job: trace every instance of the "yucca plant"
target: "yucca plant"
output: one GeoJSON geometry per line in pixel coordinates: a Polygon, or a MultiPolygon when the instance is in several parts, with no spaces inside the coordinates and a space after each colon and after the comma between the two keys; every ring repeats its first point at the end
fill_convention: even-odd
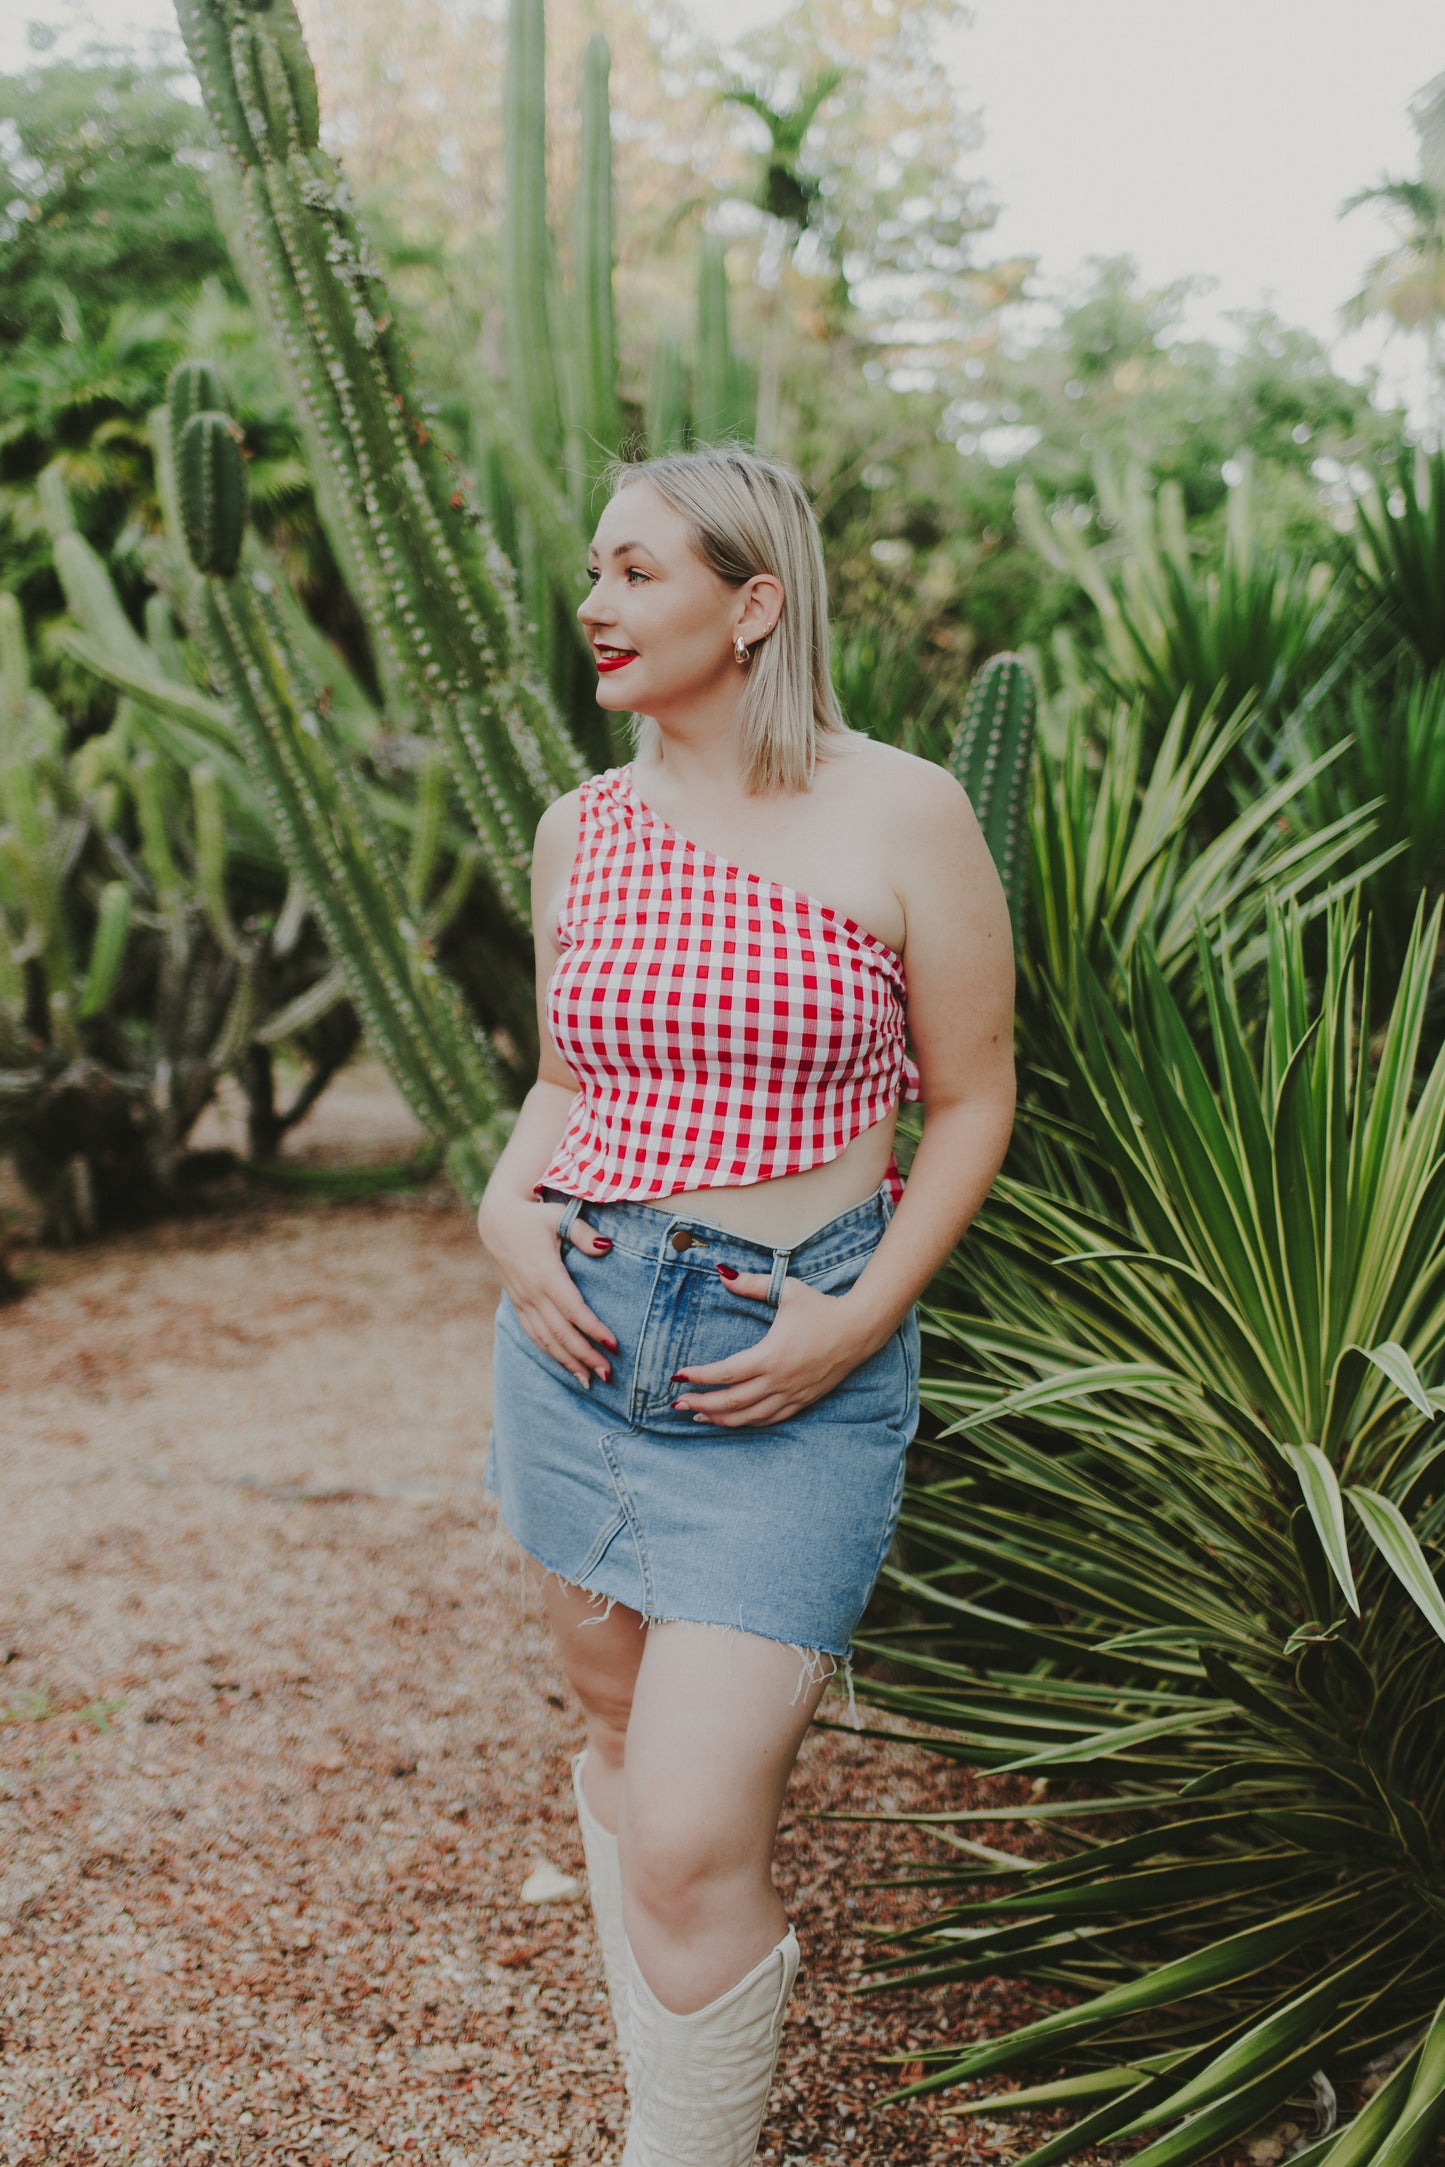
{"type": "MultiPolygon", "coordinates": [[[[1229,715],[1249,699],[1261,727],[1290,709],[1301,695],[1341,670],[1348,648],[1340,611],[1339,581],[1329,565],[1304,563],[1259,542],[1246,475],[1230,491],[1225,544],[1217,566],[1207,567],[1186,528],[1178,484],[1166,481],[1155,494],[1143,470],[1132,469],[1119,485],[1102,464],[1095,479],[1114,532],[1109,541],[1091,549],[1069,518],[1048,516],[1031,484],[1021,484],[1017,504],[1020,527],[1046,560],[1078,580],[1098,610],[1104,643],[1102,671],[1121,698],[1143,702],[1157,732],[1162,732],[1183,698],[1196,721],[1208,706],[1229,715]]],[[[1216,808],[1228,804],[1223,792],[1213,793],[1216,808]]]]}
{"type": "Polygon", "coordinates": [[[1369,937],[1351,899],[1330,908],[1322,986],[1311,998],[1300,909],[1271,909],[1263,1025],[1245,1023],[1228,959],[1199,937],[1195,960],[1209,1020],[1198,1044],[1146,942],[1132,956],[1124,1011],[1082,959],[1076,1035],[1061,1035],[1079,1149],[1048,1186],[1004,1180],[925,1311],[927,1466],[904,1504],[907,1563],[888,1567],[904,1621],[860,1644],[891,1666],[870,1697],[932,1727],[927,1750],[1066,1790],[995,1814],[1051,1832],[1041,1863],[1008,1858],[934,1815],[953,1857],[914,1876],[937,1906],[875,1950],[873,1987],[1014,1974],[1072,1991],[1068,2004],[1002,2037],[937,2049],[916,2093],[1032,2068],[1044,2081],[961,2103],[959,2113],[1068,2106],[1079,2118],[1028,2156],[1028,2167],[1072,2159],[1085,2145],[1142,2140],[1141,2167],[1190,2167],[1296,2103],[1346,2118],[1298,2155],[1314,2167],[1427,2160],[1445,2116],[1445,1472],[1445,1056],[1417,1074],[1419,1036],[1442,908],[1420,915],[1379,1040],[1368,1042],[1369,937]]]}
{"type": "Polygon", "coordinates": [[[1358,504],[1354,566],[1361,591],[1386,625],[1409,644],[1427,673],[1445,665],[1445,450],[1420,451],[1402,456],[1384,488],[1370,489],[1358,504]]]}
{"type": "Polygon", "coordinates": [[[1342,757],[1312,775],[1291,816],[1303,836],[1333,825],[1366,803],[1375,806],[1368,854],[1377,860],[1364,874],[1362,892],[1369,909],[1377,955],[1398,968],[1422,893],[1433,897],[1445,889],[1445,666],[1422,679],[1412,664],[1382,677],[1352,682],[1343,710],[1303,711],[1289,722],[1279,741],[1285,757],[1313,754],[1331,738],[1342,757]]]}
{"type": "Polygon", "coordinates": [[[1065,702],[1061,750],[1042,742],[1028,816],[1028,883],[1033,905],[1029,939],[1020,956],[1021,1049],[1034,1068],[1055,1068],[1058,1037],[1073,1041],[1079,1025],[1082,974],[1094,975],[1118,994],[1133,955],[1146,949],[1178,998],[1199,1013],[1204,995],[1193,973],[1197,926],[1203,924],[1213,945],[1228,947],[1238,976],[1255,973],[1266,956],[1265,914],[1268,899],[1298,899],[1307,914],[1322,910],[1335,884],[1354,885],[1380,862],[1373,831],[1379,800],[1347,794],[1313,819],[1346,746],[1299,749],[1210,840],[1201,839],[1200,801],[1238,751],[1255,718],[1252,701],[1222,719],[1211,706],[1195,717],[1182,695],[1157,742],[1141,702],[1122,705],[1083,694],[1065,702]]]}

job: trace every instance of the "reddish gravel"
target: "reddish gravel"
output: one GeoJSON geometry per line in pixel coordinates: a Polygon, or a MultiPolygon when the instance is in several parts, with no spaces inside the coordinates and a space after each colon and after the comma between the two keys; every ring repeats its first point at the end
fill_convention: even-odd
{"type": "MultiPolygon", "coordinates": [[[[580,1724],[481,1487],[494,1281],[466,1213],[445,1185],[361,1204],[262,1197],[238,1183],[205,1213],[68,1253],[17,1251],[32,1291],[0,1315],[0,2157],[11,2167],[252,2161],[485,2167],[615,2160],[622,2101],[586,1901],[528,1908],[518,1892],[536,1860],[582,1873],[566,1767],[580,1724]]],[[[1015,2123],[958,2120],[936,2101],[868,2112],[897,2075],[883,2062],[938,2039],[982,2036],[1028,2005],[994,1984],[950,1995],[853,1995],[864,1930],[917,1900],[866,1885],[931,1850],[931,1839],[816,1820],[826,1810],[934,1810],[975,1801],[970,1779],[919,1754],[819,1726],[807,1739],[780,1842],[778,1877],[805,1950],[762,2160],[906,2167],[1016,2158],[1030,2133],[1015,2123]]],[[[296,1139],[294,1155],[329,1161],[403,1154],[413,1132],[382,1079],[365,1063],[339,1082],[296,1139]]]]}

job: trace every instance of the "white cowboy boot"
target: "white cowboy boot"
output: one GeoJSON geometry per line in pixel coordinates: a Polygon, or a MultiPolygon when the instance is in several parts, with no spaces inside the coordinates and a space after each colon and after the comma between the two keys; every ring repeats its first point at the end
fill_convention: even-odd
{"type": "Polygon", "coordinates": [[[626,1937],[631,2045],[628,2076],[633,2108],[621,2167],[747,2167],[754,2159],[781,2043],[785,2008],[799,1969],[800,1951],[791,1925],[783,1938],[753,1969],[709,2005],[682,2015],[668,2010],[646,1984],[626,1937]]]}
{"type": "Polygon", "coordinates": [[[582,1838],[591,1900],[620,2050],[625,2069],[629,2050],[627,1971],[627,1945],[622,1916],[622,1890],[617,1835],[606,1830],[585,1801],[581,1772],[586,1756],[585,1750],[572,1760],[573,1787],[582,1838]]]}

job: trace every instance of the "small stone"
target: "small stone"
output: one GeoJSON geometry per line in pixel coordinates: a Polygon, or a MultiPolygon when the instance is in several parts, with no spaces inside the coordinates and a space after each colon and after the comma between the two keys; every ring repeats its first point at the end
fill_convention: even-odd
{"type": "Polygon", "coordinates": [[[539,1861],[522,1885],[520,1896],[522,1902],[531,1905],[576,1900],[582,1894],[582,1886],[579,1880],[563,1873],[546,1861],[539,1861]]]}

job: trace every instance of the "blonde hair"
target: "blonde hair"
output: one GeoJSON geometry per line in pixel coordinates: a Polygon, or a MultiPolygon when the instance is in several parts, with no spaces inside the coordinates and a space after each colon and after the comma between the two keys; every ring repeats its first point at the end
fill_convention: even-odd
{"type": "MultiPolygon", "coordinates": [[[[741,703],[739,728],[744,786],[750,795],[809,788],[821,737],[848,731],[831,681],[826,576],[818,522],[799,478],[781,462],[725,444],[662,455],[635,462],[614,462],[607,474],[611,494],[644,479],[687,521],[695,554],[728,585],[736,589],[761,572],[777,577],[784,591],[782,611],[773,631],[752,646],[741,703]]],[[[661,731],[652,717],[633,715],[634,750],[649,762],[661,758],[661,731]]]]}

